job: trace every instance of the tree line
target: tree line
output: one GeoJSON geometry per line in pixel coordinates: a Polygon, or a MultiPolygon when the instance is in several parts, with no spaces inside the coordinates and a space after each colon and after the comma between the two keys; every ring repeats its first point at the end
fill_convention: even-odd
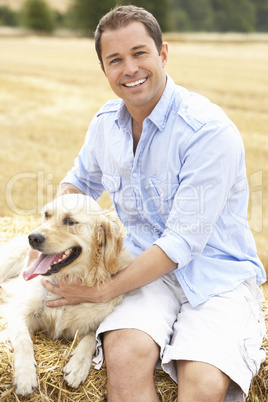
{"type": "Polygon", "coordinates": [[[45,0],[25,0],[21,10],[16,12],[5,6],[0,6],[0,25],[15,26],[21,26],[38,31],[51,32],[57,28],[64,28],[76,30],[83,34],[92,36],[98,22],[102,15],[117,5],[121,5],[132,4],[141,6],[153,13],[159,22],[164,32],[174,31],[183,32],[268,32],[268,0],[148,0],[123,0],[119,1],[115,0],[103,0],[99,1],[91,0],[73,0],[69,9],[64,14],[51,9],[45,0]]]}

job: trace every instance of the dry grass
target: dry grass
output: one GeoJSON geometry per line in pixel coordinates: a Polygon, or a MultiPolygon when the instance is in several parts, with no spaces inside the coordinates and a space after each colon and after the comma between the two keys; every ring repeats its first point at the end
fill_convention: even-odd
{"type": "MultiPolygon", "coordinates": [[[[66,11],[72,3],[72,0],[46,0],[46,1],[51,8],[55,10],[57,10],[61,12],[66,12],[66,11]]],[[[7,6],[13,10],[20,10],[25,0],[0,0],[0,6],[7,6]]]]}
{"type": "MultiPolygon", "coordinates": [[[[78,338],[73,341],[61,340],[54,341],[46,337],[42,333],[32,334],[34,346],[35,356],[37,362],[38,386],[32,395],[27,397],[18,397],[12,384],[13,372],[13,357],[11,347],[7,342],[0,347],[0,401],[7,402],[24,402],[28,401],[35,402],[79,402],[85,401],[98,402],[106,401],[106,384],[107,378],[105,366],[100,370],[91,369],[88,377],[84,384],[80,385],[78,389],[72,389],[64,382],[62,370],[68,359],[70,354],[77,344],[78,338]]],[[[38,219],[30,217],[12,218],[10,217],[0,218],[0,244],[20,234],[26,234],[33,230],[38,223],[38,219]]],[[[266,360],[261,366],[258,376],[253,379],[247,402],[267,402],[268,396],[268,354],[266,360]]],[[[165,402],[175,402],[177,395],[177,385],[168,375],[161,370],[155,370],[155,382],[160,401],[165,402]]],[[[266,325],[268,330],[268,289],[264,289],[265,299],[264,305],[266,325]]],[[[267,334],[262,345],[268,350],[268,338],[267,334]]],[[[0,330],[6,325],[0,322],[0,330]]]]}
{"type": "MultiPolygon", "coordinates": [[[[8,38],[0,37],[0,140],[2,145],[0,152],[2,167],[0,174],[0,216],[35,215],[46,202],[52,199],[58,184],[72,164],[83,142],[88,125],[92,117],[106,100],[114,97],[98,64],[92,40],[84,39],[43,38],[34,36],[23,38],[8,38]]],[[[266,246],[268,238],[268,143],[266,139],[268,123],[268,80],[267,76],[268,54],[268,41],[250,42],[185,41],[177,42],[173,39],[170,45],[170,55],[167,70],[177,83],[209,97],[212,101],[219,104],[233,120],[240,130],[245,143],[247,168],[250,185],[250,197],[249,218],[260,256],[266,268],[268,267],[268,251],[266,246]]],[[[104,204],[109,203],[109,199],[106,194],[103,200],[104,204]]]]}
{"type": "MultiPolygon", "coordinates": [[[[0,356],[1,360],[0,365],[0,401],[6,401],[10,402],[21,401],[44,402],[42,401],[52,402],[56,401],[65,402],[80,402],[84,401],[99,402],[106,401],[106,389],[107,377],[105,367],[100,370],[91,369],[89,376],[83,385],[80,385],[78,389],[73,389],[67,386],[63,378],[62,369],[66,363],[70,354],[77,342],[77,339],[73,342],[60,340],[61,341],[53,341],[47,338],[41,333],[33,336],[34,347],[37,364],[38,380],[38,387],[31,396],[25,397],[18,397],[15,393],[15,389],[12,385],[12,377],[13,373],[12,362],[12,353],[8,344],[4,345],[0,350],[0,356]]],[[[171,379],[160,370],[155,370],[155,381],[160,400],[164,402],[175,402],[177,393],[177,386],[171,379]]]]}
{"type": "MultiPolygon", "coordinates": [[[[34,346],[35,358],[37,362],[38,385],[31,396],[23,397],[18,396],[15,392],[15,388],[12,383],[14,373],[13,368],[13,357],[11,347],[9,343],[2,344],[0,348],[0,401],[7,402],[31,402],[80,402],[84,401],[99,402],[106,401],[106,386],[107,378],[105,366],[100,370],[91,369],[90,373],[86,381],[77,389],[72,389],[64,382],[62,370],[69,358],[71,353],[80,339],[76,338],[73,341],[61,340],[52,341],[41,332],[32,335],[34,346]]],[[[0,219],[0,244],[10,240],[15,236],[23,234],[27,234],[34,229],[39,222],[39,217],[5,217],[0,219]]],[[[160,400],[164,402],[171,402],[175,401],[177,393],[177,386],[162,370],[155,370],[155,381],[160,400]]],[[[0,321],[0,331],[5,328],[5,323],[0,321]]]]}
{"type": "MultiPolygon", "coordinates": [[[[5,241],[22,231],[28,233],[38,222],[37,214],[45,203],[53,198],[58,184],[72,164],[82,144],[90,120],[104,102],[114,97],[98,65],[93,42],[86,39],[67,39],[34,37],[18,38],[0,38],[0,139],[1,143],[0,154],[1,166],[0,179],[0,242],[5,241]]],[[[222,107],[240,129],[246,147],[246,160],[250,190],[249,219],[260,257],[268,269],[268,169],[267,165],[268,151],[267,133],[268,121],[268,77],[267,73],[268,57],[268,42],[181,42],[171,41],[167,71],[177,83],[206,96],[222,107]]],[[[16,397],[11,386],[12,366],[10,348],[1,349],[0,378],[0,400],[7,401],[30,400],[39,401],[70,401],[83,400],[100,401],[105,400],[105,370],[98,371],[92,370],[87,383],[76,392],[67,388],[62,380],[61,367],[73,344],[66,342],[52,342],[37,334],[34,339],[40,375],[40,386],[33,399],[16,397]],[[45,357],[44,352],[53,356],[53,360],[45,357]]],[[[251,387],[250,402],[267,401],[268,367],[266,362],[251,387]]],[[[161,400],[175,402],[176,385],[160,371],[156,376],[156,382],[160,393],[165,393],[161,400]]],[[[105,193],[101,203],[105,207],[110,201],[105,193]]]]}
{"type": "Polygon", "coordinates": [[[103,96],[107,99],[110,95],[107,84],[107,92],[105,96],[105,81],[100,72],[93,48],[93,43],[86,40],[67,40],[28,38],[24,40],[0,39],[1,66],[0,71],[0,105],[1,143],[5,145],[0,149],[0,160],[5,161],[0,176],[1,187],[0,215],[25,214],[37,214],[44,203],[51,200],[58,184],[68,169],[72,166],[73,160],[81,146],[90,120],[99,107],[103,100],[103,96]]]}

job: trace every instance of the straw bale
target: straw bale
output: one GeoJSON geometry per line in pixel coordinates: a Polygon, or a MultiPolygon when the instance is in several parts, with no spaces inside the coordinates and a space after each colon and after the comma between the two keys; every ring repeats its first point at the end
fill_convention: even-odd
{"type": "MultiPolygon", "coordinates": [[[[62,370],[72,352],[79,340],[77,336],[73,341],[61,340],[52,341],[41,332],[36,334],[32,334],[36,361],[37,361],[38,385],[31,396],[23,397],[16,395],[14,386],[12,385],[13,373],[13,358],[11,345],[7,343],[2,344],[0,348],[0,401],[7,402],[42,402],[81,402],[86,401],[99,402],[106,401],[106,386],[107,378],[105,365],[100,371],[92,368],[86,381],[76,389],[70,388],[64,380],[62,370]]],[[[7,241],[17,235],[28,233],[38,225],[39,221],[39,217],[22,217],[18,218],[6,217],[0,219],[0,243],[7,241]]],[[[247,402],[267,402],[268,398],[268,356],[266,356],[266,361],[262,364],[258,375],[253,379],[249,395],[247,402]]],[[[169,376],[161,370],[155,370],[155,382],[160,401],[165,402],[175,402],[177,397],[177,387],[175,382],[171,380],[169,376]]],[[[265,300],[263,304],[267,329],[268,329],[268,294],[266,290],[265,295],[265,300]]],[[[262,345],[268,350],[268,338],[267,334],[262,345]]],[[[4,323],[0,323],[0,330],[4,328],[4,323]]]]}

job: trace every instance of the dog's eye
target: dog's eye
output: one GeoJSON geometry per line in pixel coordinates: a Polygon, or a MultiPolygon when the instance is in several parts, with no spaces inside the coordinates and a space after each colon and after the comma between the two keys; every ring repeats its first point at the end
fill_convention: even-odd
{"type": "Polygon", "coordinates": [[[68,226],[72,226],[76,224],[78,223],[76,222],[72,219],[68,217],[66,217],[63,222],[65,226],[66,225],[68,226]]]}
{"type": "Polygon", "coordinates": [[[49,218],[49,213],[46,211],[44,214],[44,218],[47,219],[49,218]]]}

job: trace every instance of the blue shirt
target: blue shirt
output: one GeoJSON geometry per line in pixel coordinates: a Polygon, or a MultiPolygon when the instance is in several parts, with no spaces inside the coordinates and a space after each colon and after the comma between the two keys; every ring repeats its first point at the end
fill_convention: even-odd
{"type": "Polygon", "coordinates": [[[160,100],[150,115],[144,121],[141,137],[134,156],[131,117],[122,99],[110,101],[103,106],[91,122],[84,144],[75,162],[73,169],[68,173],[63,182],[71,183],[93,198],[98,199],[104,190],[108,190],[117,212],[126,230],[126,246],[135,257],[153,244],[157,245],[179,266],[175,271],[178,280],[191,304],[195,306],[218,294],[232,290],[248,278],[256,277],[258,285],[265,282],[265,271],[257,255],[255,243],[247,222],[248,192],[243,144],[238,130],[221,109],[207,99],[178,86],[168,77],[166,87],[160,100]]]}

